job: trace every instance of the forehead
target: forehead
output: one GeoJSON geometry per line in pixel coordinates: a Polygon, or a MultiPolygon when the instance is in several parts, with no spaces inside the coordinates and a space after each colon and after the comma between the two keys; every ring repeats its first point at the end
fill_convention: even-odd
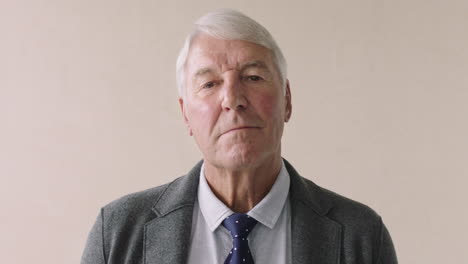
{"type": "Polygon", "coordinates": [[[226,40],[212,37],[205,34],[201,34],[194,37],[191,44],[186,64],[187,73],[193,75],[198,69],[207,67],[219,69],[223,71],[231,69],[239,68],[244,64],[254,62],[261,62],[269,68],[273,65],[272,52],[268,49],[262,46],[249,42],[241,40],[226,40]]]}

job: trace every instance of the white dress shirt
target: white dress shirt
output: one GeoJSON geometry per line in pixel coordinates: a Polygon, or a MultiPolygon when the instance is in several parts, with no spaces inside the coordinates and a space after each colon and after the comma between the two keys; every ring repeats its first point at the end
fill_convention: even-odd
{"type": "MultiPolygon", "coordinates": [[[[256,264],[280,264],[291,263],[291,238],[289,193],[290,178],[283,161],[280,172],[276,180],[268,194],[252,209],[247,214],[257,220],[258,222],[248,236],[250,251],[256,264]]],[[[192,222],[191,242],[189,251],[188,264],[223,264],[232,247],[232,238],[229,232],[222,224],[223,220],[234,212],[215,196],[208,184],[204,175],[204,165],[201,168],[198,190],[198,199],[195,203],[192,222]]]]}

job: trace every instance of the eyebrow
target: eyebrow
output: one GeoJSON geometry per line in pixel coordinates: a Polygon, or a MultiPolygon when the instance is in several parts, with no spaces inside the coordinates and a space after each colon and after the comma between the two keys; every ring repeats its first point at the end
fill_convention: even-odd
{"type": "MultiPolygon", "coordinates": [[[[246,63],[242,65],[240,71],[245,71],[246,69],[253,68],[257,68],[264,69],[269,71],[269,69],[265,63],[263,61],[259,60],[255,60],[246,63]]],[[[195,72],[194,77],[195,78],[202,76],[206,74],[214,72],[214,69],[213,69],[209,67],[203,67],[195,72]]]]}
{"type": "Polygon", "coordinates": [[[263,61],[259,60],[254,60],[256,61],[251,61],[246,63],[241,67],[241,71],[243,71],[249,68],[257,68],[269,70],[269,68],[267,66],[263,61]]]}
{"type": "Polygon", "coordinates": [[[203,75],[209,73],[213,72],[213,69],[209,67],[206,67],[202,68],[196,71],[194,75],[195,78],[203,75]]]}

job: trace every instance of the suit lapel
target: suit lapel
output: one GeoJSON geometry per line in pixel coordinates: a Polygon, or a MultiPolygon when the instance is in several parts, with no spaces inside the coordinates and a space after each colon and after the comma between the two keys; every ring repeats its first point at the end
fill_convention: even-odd
{"type": "Polygon", "coordinates": [[[185,207],[174,212],[166,216],[154,219],[145,226],[145,260],[144,264],[181,264],[186,263],[191,231],[191,220],[193,207],[185,207]]]}
{"type": "Polygon", "coordinates": [[[186,177],[179,178],[169,185],[153,207],[153,210],[157,217],[145,225],[144,248],[144,264],[183,264],[187,262],[188,253],[190,242],[194,202],[197,196],[197,192],[201,162],[192,169],[186,177]]]}
{"type": "Polygon", "coordinates": [[[339,262],[341,238],[341,229],[339,225],[329,220],[324,219],[319,216],[306,212],[311,209],[301,204],[292,205],[292,217],[291,221],[292,229],[292,263],[298,264],[303,263],[334,264],[338,264],[339,262]]]}
{"type": "Polygon", "coordinates": [[[336,264],[340,263],[341,236],[342,232],[341,226],[337,222],[333,221],[326,217],[327,212],[331,209],[332,205],[321,193],[321,189],[313,183],[302,178],[289,163],[285,160],[286,167],[290,175],[291,181],[290,191],[291,207],[291,223],[292,263],[298,264],[305,263],[330,264],[336,264]]]}

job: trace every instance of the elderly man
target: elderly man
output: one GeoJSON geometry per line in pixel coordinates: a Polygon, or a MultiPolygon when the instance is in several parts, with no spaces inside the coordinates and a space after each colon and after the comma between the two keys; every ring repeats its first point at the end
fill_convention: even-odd
{"type": "Polygon", "coordinates": [[[193,136],[203,155],[203,160],[186,175],[168,184],[123,197],[105,206],[90,233],[82,259],[82,264],[121,263],[217,263],[293,263],[336,264],[397,263],[391,239],[380,217],[368,207],[327,190],[300,176],[291,165],[281,157],[281,140],[284,124],[291,116],[291,92],[286,76],[286,65],[281,51],[267,30],[256,22],[242,14],[232,10],[221,10],[204,16],[196,22],[194,31],[189,35],[177,61],[177,79],[180,97],[179,102],[189,134],[193,136]]]}

